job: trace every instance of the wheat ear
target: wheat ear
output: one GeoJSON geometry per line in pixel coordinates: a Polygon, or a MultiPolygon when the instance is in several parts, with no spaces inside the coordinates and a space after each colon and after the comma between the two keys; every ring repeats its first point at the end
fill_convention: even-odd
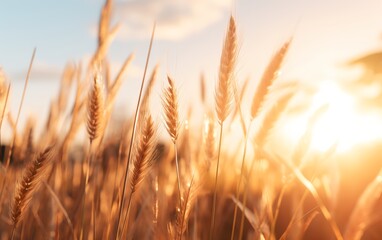
{"type": "Polygon", "coordinates": [[[155,148],[155,130],[153,121],[151,115],[147,114],[145,118],[143,127],[141,131],[140,138],[137,144],[136,148],[136,152],[135,156],[133,160],[133,169],[131,170],[130,187],[130,194],[128,199],[127,208],[127,212],[125,216],[123,221],[122,230],[121,234],[123,235],[124,229],[128,229],[128,222],[131,205],[132,198],[139,185],[144,179],[151,168],[152,165],[155,158],[154,150],[155,148]]]}
{"type": "Polygon", "coordinates": [[[152,162],[153,158],[152,158],[155,147],[155,134],[154,123],[150,114],[144,118],[146,118],[144,126],[142,130],[140,139],[136,148],[136,153],[135,157],[133,161],[133,167],[131,175],[131,179],[130,184],[132,194],[136,191],[137,187],[147,174],[148,171],[152,165],[153,161],[152,162]]]}
{"type": "Polygon", "coordinates": [[[231,104],[233,100],[233,91],[231,82],[234,74],[234,69],[236,61],[237,53],[237,44],[236,25],[233,16],[231,16],[227,33],[226,34],[225,40],[220,61],[219,76],[218,86],[217,87],[215,96],[216,106],[216,110],[218,118],[220,125],[225,120],[229,113],[231,109],[231,104]]]}
{"type": "Polygon", "coordinates": [[[233,98],[233,84],[232,84],[234,72],[234,68],[236,63],[237,51],[237,43],[236,24],[232,15],[230,18],[229,24],[224,43],[220,62],[219,77],[218,85],[216,91],[215,97],[217,118],[220,125],[220,129],[218,151],[215,179],[213,199],[212,214],[210,234],[209,239],[211,240],[213,239],[215,223],[217,185],[218,179],[221,148],[222,143],[223,123],[229,114],[231,109],[231,105],[233,98]]]}
{"type": "Polygon", "coordinates": [[[174,82],[171,77],[167,76],[169,86],[164,90],[163,94],[162,103],[164,111],[165,125],[167,131],[170,136],[174,146],[177,181],[179,197],[179,207],[181,204],[181,199],[182,199],[180,174],[178,158],[178,154],[176,142],[178,137],[180,124],[179,120],[179,116],[178,109],[179,111],[177,93],[174,82]]]}
{"type": "Polygon", "coordinates": [[[101,77],[98,73],[94,77],[93,87],[89,93],[88,111],[87,122],[87,130],[90,142],[92,142],[101,135],[102,129],[102,125],[104,110],[104,92],[103,85],[101,81],[101,77]]]}
{"type": "Polygon", "coordinates": [[[274,126],[282,114],[285,110],[288,104],[294,95],[294,92],[288,92],[278,98],[271,108],[266,112],[261,124],[255,136],[254,141],[257,145],[258,146],[263,147],[263,143],[264,144],[269,132],[274,126]]]}
{"type": "Polygon", "coordinates": [[[197,194],[197,186],[194,181],[194,175],[191,179],[190,183],[188,185],[187,189],[184,194],[184,196],[182,199],[182,204],[179,208],[178,214],[177,215],[176,224],[178,232],[177,232],[179,239],[180,240],[181,240],[183,235],[185,232],[187,228],[187,224],[192,207],[196,199],[197,194]]]}
{"type": "Polygon", "coordinates": [[[28,208],[33,195],[38,189],[41,183],[42,178],[46,176],[46,170],[50,165],[53,155],[53,146],[50,146],[37,155],[31,163],[27,166],[22,175],[21,180],[17,185],[16,192],[15,190],[14,200],[11,207],[11,218],[13,225],[13,232],[18,224],[22,219],[24,214],[28,208]]]}
{"type": "Polygon", "coordinates": [[[163,106],[165,114],[164,113],[165,121],[165,126],[169,135],[174,144],[178,138],[180,122],[179,124],[178,104],[178,100],[177,93],[174,82],[172,78],[168,76],[167,78],[169,86],[164,90],[163,95],[163,106]]]}
{"type": "Polygon", "coordinates": [[[251,119],[255,119],[258,114],[265,98],[269,92],[269,88],[277,77],[283,61],[286,54],[290,46],[291,40],[290,40],[285,43],[282,46],[276,53],[271,60],[263,74],[256,91],[252,101],[251,112],[251,119]]]}

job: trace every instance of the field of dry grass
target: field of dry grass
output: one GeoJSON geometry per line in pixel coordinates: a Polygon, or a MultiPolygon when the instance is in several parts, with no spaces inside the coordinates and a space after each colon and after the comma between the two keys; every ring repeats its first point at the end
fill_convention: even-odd
{"type": "MultiPolygon", "coordinates": [[[[18,126],[18,115],[14,117],[6,107],[10,84],[1,81],[1,125],[9,122],[13,129],[11,141],[1,147],[0,184],[0,239],[256,239],[382,239],[382,177],[379,145],[359,146],[351,157],[363,160],[346,165],[343,160],[351,156],[336,153],[336,144],[317,154],[309,154],[316,121],[327,111],[328,106],[320,106],[306,121],[306,126],[296,145],[288,145],[289,154],[280,153],[277,148],[277,127],[284,124],[284,115],[296,105],[295,98],[304,86],[295,82],[279,84],[278,74],[293,42],[290,38],[275,51],[256,87],[240,86],[235,76],[238,57],[238,41],[235,18],[230,17],[224,38],[215,90],[208,89],[202,77],[199,96],[205,114],[194,124],[190,124],[193,112],[180,108],[177,81],[168,73],[167,79],[157,79],[159,67],[148,69],[152,41],[156,41],[154,26],[138,100],[133,104],[135,115],[117,122],[112,116],[114,104],[124,77],[134,56],[128,56],[115,78],[111,80],[106,54],[119,27],[110,25],[112,1],[107,0],[101,12],[98,31],[98,46],[88,65],[68,65],[63,73],[59,93],[51,105],[42,135],[36,136],[34,121],[27,121],[26,126],[18,126]],[[155,119],[151,113],[151,101],[162,102],[162,119],[155,119]],[[151,93],[156,81],[162,81],[165,85],[160,99],[151,93]],[[208,104],[206,91],[213,91],[214,106],[208,104]],[[83,129],[85,125],[86,136],[81,142],[74,141],[83,129]],[[245,90],[252,97],[250,103],[242,104],[245,90]],[[232,126],[236,124],[240,137],[231,137],[232,126]],[[71,88],[75,89],[74,99],[69,99],[71,88]],[[165,133],[158,133],[159,125],[164,125],[165,133]],[[329,163],[338,160],[341,164],[335,165],[329,163]]],[[[33,57],[30,66],[33,72],[33,57]]]]}

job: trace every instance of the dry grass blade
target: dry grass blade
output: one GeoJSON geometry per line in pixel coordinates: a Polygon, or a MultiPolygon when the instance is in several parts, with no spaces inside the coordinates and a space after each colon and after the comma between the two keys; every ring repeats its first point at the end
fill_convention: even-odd
{"type": "Polygon", "coordinates": [[[129,165],[130,163],[132,150],[134,141],[135,141],[135,135],[138,118],[139,111],[140,109],[144,83],[145,83],[146,75],[150,57],[155,33],[156,25],[155,23],[152,30],[151,37],[149,47],[147,55],[146,60],[144,71],[140,88],[139,94],[135,111],[134,120],[131,133],[131,137],[129,145],[128,155],[127,159],[124,173],[123,178],[123,183],[121,199],[119,206],[118,213],[117,222],[117,226],[116,230],[115,239],[118,239],[119,235],[118,235],[120,228],[121,219],[123,208],[124,210],[125,194],[127,185],[128,177],[129,165]]]}
{"type": "Polygon", "coordinates": [[[197,193],[197,189],[198,189],[197,185],[194,181],[194,177],[193,177],[188,185],[187,189],[183,195],[182,202],[182,204],[179,209],[176,222],[178,233],[179,240],[181,240],[183,235],[185,232],[187,228],[187,224],[192,207],[196,199],[197,193]]]}
{"type": "Polygon", "coordinates": [[[273,82],[276,78],[280,69],[285,56],[290,46],[291,40],[289,40],[279,49],[271,60],[262,76],[252,101],[251,112],[251,119],[256,118],[259,112],[264,100],[267,95],[269,91],[269,87],[273,84],[273,82]]]}
{"type": "Polygon", "coordinates": [[[110,27],[111,16],[112,12],[113,2],[112,0],[107,0],[104,5],[101,12],[101,16],[98,29],[98,46],[96,51],[91,60],[90,65],[92,67],[93,67],[97,64],[101,63],[104,59],[108,50],[109,47],[117,32],[119,28],[118,24],[113,27],[110,27]]]}
{"type": "Polygon", "coordinates": [[[382,169],[377,177],[368,185],[362,194],[359,198],[352,212],[345,231],[344,235],[345,239],[352,239],[356,240],[361,239],[364,233],[367,228],[373,221],[374,217],[373,215],[378,213],[373,212],[379,199],[381,198],[382,192],[382,169]]]}
{"type": "Polygon", "coordinates": [[[292,91],[281,96],[271,108],[265,115],[261,125],[257,132],[255,136],[255,142],[258,146],[262,146],[266,140],[267,137],[269,132],[273,127],[279,119],[282,114],[285,110],[288,104],[294,95],[292,91]]]}
{"type": "Polygon", "coordinates": [[[105,40],[105,39],[109,33],[109,29],[112,9],[112,0],[107,0],[104,5],[102,9],[101,14],[99,25],[98,34],[98,45],[101,46],[105,40]]]}
{"type": "Polygon", "coordinates": [[[75,136],[76,132],[77,132],[80,125],[80,120],[83,120],[80,117],[81,106],[82,106],[81,98],[84,85],[81,81],[81,73],[82,73],[81,69],[82,69],[81,65],[79,65],[76,70],[77,70],[76,75],[76,83],[77,85],[75,97],[71,113],[73,115],[72,116],[69,129],[65,136],[64,140],[63,140],[61,152],[60,154],[64,155],[66,155],[61,158],[66,160],[66,156],[69,145],[75,136]]]}
{"type": "Polygon", "coordinates": [[[131,54],[125,61],[122,66],[115,79],[111,86],[108,88],[107,105],[107,109],[110,109],[114,103],[115,98],[119,89],[122,84],[123,77],[128,68],[135,57],[134,54],[131,54]]]}
{"type": "MultiPolygon", "coordinates": [[[[306,231],[314,219],[319,215],[319,211],[315,210],[312,210],[305,214],[302,219],[297,219],[289,222],[289,223],[286,229],[282,235],[279,239],[282,240],[286,240],[291,233],[292,235],[292,226],[297,223],[301,221],[303,221],[304,218],[306,218],[302,228],[302,232],[306,232],[306,231]]],[[[295,216],[294,214],[293,218],[295,216]]]]}
{"type": "Polygon", "coordinates": [[[14,133],[13,139],[10,146],[10,150],[8,153],[6,160],[5,167],[7,168],[10,162],[10,160],[13,150],[13,148],[16,142],[17,132],[17,128],[21,111],[23,105],[27,87],[28,85],[29,80],[33,64],[36,52],[36,48],[35,48],[32,54],[32,55],[29,66],[22,94],[21,100],[19,106],[17,115],[15,123],[13,130],[14,130],[13,135],[14,133]]]}
{"type": "Polygon", "coordinates": [[[200,97],[203,104],[206,104],[206,85],[205,81],[206,81],[204,74],[202,73],[200,76],[200,97]]]}
{"type": "Polygon", "coordinates": [[[243,213],[246,218],[252,227],[254,229],[258,231],[264,235],[265,236],[269,236],[270,232],[268,225],[262,224],[262,222],[257,215],[254,214],[252,210],[248,209],[248,207],[244,206],[245,205],[233,196],[231,196],[231,198],[233,201],[243,213]]]}
{"type": "Polygon", "coordinates": [[[344,238],[343,237],[339,228],[331,213],[325,205],[318,192],[312,183],[303,175],[299,169],[295,167],[289,162],[285,160],[276,154],[272,156],[261,148],[257,148],[257,149],[261,155],[267,158],[267,159],[276,163],[280,163],[284,165],[308,191],[315,200],[322,214],[328,223],[329,223],[334,235],[337,239],[341,240],[344,238]]]}
{"type": "MultiPolygon", "coordinates": [[[[246,125],[242,111],[241,106],[242,97],[243,97],[242,93],[241,92],[239,97],[239,94],[237,84],[238,83],[234,82],[231,84],[233,85],[235,104],[235,108],[234,113],[232,116],[231,124],[235,119],[237,114],[238,116],[239,114],[239,118],[244,137],[245,136],[247,135],[247,129],[246,125]]],[[[247,82],[248,84],[248,81],[247,82]]]]}
{"type": "Polygon", "coordinates": [[[59,208],[63,214],[68,224],[73,235],[73,239],[76,240],[77,238],[77,236],[75,234],[73,224],[69,216],[67,211],[64,206],[61,202],[59,198],[51,187],[46,181],[42,181],[42,182],[49,192],[51,194],[52,198],[56,203],[59,208]]]}
{"type": "Polygon", "coordinates": [[[60,85],[60,89],[59,94],[57,100],[57,106],[59,110],[59,112],[61,112],[65,111],[67,105],[68,99],[68,97],[73,80],[75,76],[76,70],[74,65],[72,64],[67,64],[62,75],[62,77],[60,85]]]}
{"type": "Polygon", "coordinates": [[[14,228],[16,228],[17,225],[21,220],[24,214],[28,207],[33,195],[37,190],[41,183],[41,179],[45,176],[46,170],[49,166],[53,156],[53,146],[48,147],[38,155],[35,158],[27,167],[24,171],[21,180],[18,184],[15,194],[11,209],[11,217],[14,228]]]}
{"type": "Polygon", "coordinates": [[[165,125],[166,129],[170,136],[172,141],[175,143],[178,137],[180,124],[179,120],[178,105],[178,100],[177,93],[174,82],[171,78],[172,77],[167,76],[167,78],[169,85],[164,91],[163,94],[162,102],[164,111],[165,125]]]}
{"type": "Polygon", "coordinates": [[[328,105],[324,105],[319,108],[309,117],[307,126],[305,131],[301,137],[293,154],[292,158],[295,164],[298,166],[307,152],[309,148],[313,134],[314,127],[317,122],[322,115],[327,111],[329,106],[328,105]]]}
{"type": "Polygon", "coordinates": [[[220,63],[219,76],[218,85],[216,91],[215,99],[216,103],[216,110],[218,119],[220,124],[226,119],[231,109],[231,105],[233,98],[233,92],[232,85],[231,81],[233,80],[234,72],[234,68],[236,63],[237,53],[237,42],[236,25],[233,16],[231,16],[223,47],[220,63]]]}
{"type": "Polygon", "coordinates": [[[206,121],[206,127],[204,143],[205,148],[206,162],[206,168],[207,170],[210,168],[211,162],[212,161],[214,160],[216,152],[216,134],[214,121],[213,121],[212,117],[209,117],[206,121]]]}
{"type": "Polygon", "coordinates": [[[245,135],[245,126],[244,117],[242,112],[241,105],[242,102],[247,89],[248,89],[248,85],[250,80],[249,76],[248,78],[246,78],[241,88],[240,87],[240,91],[238,91],[237,86],[237,84],[234,84],[234,88],[235,106],[233,114],[232,113],[231,123],[235,120],[238,115],[245,135]]]}
{"type": "Polygon", "coordinates": [[[142,99],[141,110],[141,114],[147,111],[148,110],[151,93],[157,79],[159,68],[159,64],[157,64],[154,68],[153,72],[151,74],[147,87],[142,99]]]}
{"type": "Polygon", "coordinates": [[[93,86],[89,94],[88,110],[87,125],[87,131],[89,136],[90,142],[97,138],[101,135],[102,129],[102,123],[104,116],[103,117],[104,111],[104,91],[103,86],[101,82],[101,77],[98,73],[94,77],[94,81],[93,86]]]}

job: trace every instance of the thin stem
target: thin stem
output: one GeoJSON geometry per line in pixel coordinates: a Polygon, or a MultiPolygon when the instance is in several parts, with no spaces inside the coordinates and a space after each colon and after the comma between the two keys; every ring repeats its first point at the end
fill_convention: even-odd
{"type": "MultiPolygon", "coordinates": [[[[249,192],[249,185],[248,182],[245,189],[243,197],[243,212],[241,216],[240,223],[239,234],[239,238],[237,239],[242,239],[244,227],[244,219],[246,208],[248,192],[249,192]]],[[[248,180],[247,182],[249,181],[249,177],[248,180]]]]}
{"type": "Polygon", "coordinates": [[[179,197],[179,208],[183,207],[182,206],[181,202],[182,202],[181,184],[180,183],[180,173],[178,159],[178,154],[176,142],[175,140],[174,143],[175,159],[176,167],[177,181],[179,197]]]}
{"type": "MultiPolygon", "coordinates": [[[[244,171],[246,154],[247,150],[248,140],[249,132],[251,128],[252,121],[251,120],[247,130],[245,134],[245,140],[243,153],[241,166],[241,170],[238,185],[237,183],[236,195],[236,199],[240,200],[239,199],[239,194],[241,185],[242,177],[244,171]]],[[[235,203],[234,216],[231,233],[231,240],[235,239],[234,238],[235,228],[237,216],[238,205],[236,204],[235,203]]]]}
{"type": "MultiPolygon", "coordinates": [[[[302,174],[300,170],[287,161],[283,160],[283,159],[276,155],[274,160],[276,160],[286,166],[294,175],[301,184],[309,191],[311,195],[315,200],[320,209],[321,212],[324,217],[329,224],[331,228],[336,239],[340,240],[344,239],[339,228],[332,215],[320,197],[319,194],[313,184],[302,174]]],[[[270,159],[274,158],[273,156],[271,157],[267,152],[262,149],[261,148],[262,152],[260,152],[270,159]]]]}
{"type": "Polygon", "coordinates": [[[282,188],[279,196],[278,199],[274,216],[272,220],[271,226],[270,237],[271,239],[275,239],[275,231],[277,219],[278,218],[281,206],[282,200],[283,199],[286,192],[287,186],[287,184],[284,184],[282,188]]]}
{"type": "Polygon", "coordinates": [[[0,145],[1,143],[1,130],[3,121],[5,114],[6,109],[8,101],[10,89],[11,87],[11,86],[9,83],[7,90],[6,96],[3,109],[2,112],[1,118],[0,121],[0,145]]]}
{"type": "Polygon", "coordinates": [[[11,236],[11,238],[9,239],[13,240],[15,235],[16,225],[14,225],[12,229],[11,236]]]}
{"type": "Polygon", "coordinates": [[[20,103],[14,128],[14,132],[13,139],[10,146],[10,150],[8,153],[5,166],[6,168],[9,166],[10,162],[10,160],[16,140],[17,129],[19,118],[23,104],[27,87],[29,80],[31,71],[35,56],[36,50],[36,48],[35,48],[32,54],[27,74],[25,81],[22,95],[20,103]]]}
{"type": "MultiPolygon", "coordinates": [[[[256,153],[251,162],[251,163],[248,174],[247,178],[246,185],[244,192],[243,199],[243,211],[244,211],[245,211],[247,202],[247,197],[249,190],[249,185],[250,179],[252,175],[254,165],[256,157],[256,153]]],[[[240,225],[239,233],[239,237],[242,237],[243,233],[244,225],[244,216],[245,216],[244,212],[243,213],[241,216],[240,225]]],[[[255,150],[256,152],[256,149],[255,150]]]]}
{"type": "Polygon", "coordinates": [[[124,180],[121,199],[118,216],[117,223],[117,228],[116,232],[115,239],[118,239],[118,234],[120,226],[120,222],[124,205],[125,195],[128,178],[129,165],[131,160],[131,156],[133,144],[135,137],[136,128],[140,106],[143,90],[145,80],[149,61],[151,53],[152,46],[155,32],[156,24],[154,23],[151,36],[146,62],[140,89],[138,100],[137,102],[135,114],[133,126],[130,143],[129,145],[128,158],[126,163],[124,176],[124,180]]]}
{"type": "Polygon", "coordinates": [[[47,182],[48,181],[43,181],[44,186],[45,186],[51,195],[53,200],[54,200],[63,214],[68,224],[74,240],[78,239],[77,238],[75,234],[73,224],[68,214],[56,193],[54,191],[47,182]]]}
{"type": "Polygon", "coordinates": [[[86,209],[85,202],[86,204],[86,190],[88,183],[89,178],[90,166],[92,154],[91,152],[92,146],[93,141],[90,141],[90,145],[89,147],[87,156],[85,160],[86,169],[85,176],[85,180],[83,192],[82,203],[82,220],[81,227],[80,238],[78,239],[82,240],[84,236],[84,232],[86,209]]]}
{"type": "Polygon", "coordinates": [[[215,220],[216,208],[217,189],[218,175],[219,171],[219,167],[221,151],[222,140],[223,128],[223,122],[221,122],[220,134],[219,139],[218,153],[216,170],[215,177],[214,193],[213,197],[212,216],[211,226],[209,239],[212,240],[214,235],[215,220]]]}
{"type": "Polygon", "coordinates": [[[95,208],[96,210],[96,200],[92,201],[92,209],[93,215],[92,213],[93,223],[93,239],[96,239],[96,216],[95,218],[96,213],[95,208]]]}
{"type": "Polygon", "coordinates": [[[128,199],[127,212],[124,218],[124,219],[121,231],[121,238],[123,237],[123,233],[125,229],[127,230],[128,228],[129,220],[131,205],[132,197],[134,192],[132,190],[131,192],[128,199]]]}

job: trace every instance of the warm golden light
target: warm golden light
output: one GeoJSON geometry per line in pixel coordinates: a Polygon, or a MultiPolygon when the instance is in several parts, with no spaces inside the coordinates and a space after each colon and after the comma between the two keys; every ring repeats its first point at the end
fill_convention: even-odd
{"type": "MultiPolygon", "coordinates": [[[[382,138],[382,134],[381,115],[377,112],[368,111],[364,110],[357,105],[357,98],[353,95],[345,91],[334,81],[324,81],[314,96],[309,111],[313,112],[322,106],[328,105],[328,109],[320,116],[313,127],[310,148],[313,151],[325,152],[335,144],[337,152],[347,152],[357,145],[371,143],[382,138]]],[[[287,138],[296,142],[303,133],[304,129],[304,125],[307,121],[298,116],[291,118],[283,131],[287,138]]]]}

